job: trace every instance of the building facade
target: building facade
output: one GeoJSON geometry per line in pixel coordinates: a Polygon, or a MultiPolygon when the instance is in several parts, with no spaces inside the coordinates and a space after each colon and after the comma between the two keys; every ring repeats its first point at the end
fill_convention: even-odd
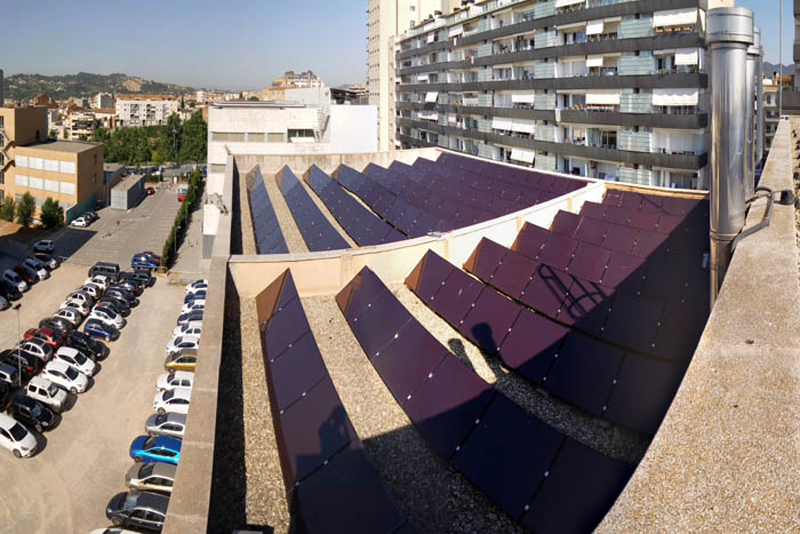
{"type": "Polygon", "coordinates": [[[97,93],[91,100],[91,107],[94,109],[108,109],[115,108],[116,100],[113,94],[109,93],[97,93]]]}
{"type": "Polygon", "coordinates": [[[395,147],[395,43],[397,38],[406,31],[436,12],[446,13],[461,4],[459,0],[369,0],[367,11],[368,40],[367,51],[369,104],[379,107],[379,145],[381,152],[395,147]]]}
{"type": "Polygon", "coordinates": [[[710,145],[705,42],[706,0],[639,0],[613,4],[600,0],[495,0],[475,3],[415,27],[400,39],[397,56],[397,137],[404,147],[436,145],[479,156],[550,170],[644,185],[686,188],[705,188],[710,145]]]}
{"type": "Polygon", "coordinates": [[[95,202],[102,197],[104,176],[103,171],[103,144],[97,143],[66,141],[47,141],[47,116],[45,107],[20,107],[16,108],[0,108],[0,136],[3,148],[0,153],[0,203],[8,196],[18,201],[26,192],[34,197],[38,209],[48,197],[60,202],[68,222],[93,207],[95,202]]]}
{"type": "Polygon", "coordinates": [[[124,127],[165,125],[170,115],[177,112],[180,102],[174,97],[167,95],[140,95],[126,94],[117,96],[116,102],[117,126],[124,127]]]}
{"type": "Polygon", "coordinates": [[[97,123],[95,115],[92,111],[79,108],[71,108],[67,113],[66,117],[63,122],[63,138],[69,140],[87,140],[92,137],[97,123]]]}

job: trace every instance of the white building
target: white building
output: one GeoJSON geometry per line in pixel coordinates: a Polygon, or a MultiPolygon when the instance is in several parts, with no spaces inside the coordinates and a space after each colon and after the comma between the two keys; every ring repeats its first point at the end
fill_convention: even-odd
{"type": "Polygon", "coordinates": [[[116,100],[112,93],[97,93],[91,100],[90,104],[93,109],[110,109],[115,108],[116,100]]]}
{"type": "Polygon", "coordinates": [[[118,96],[116,101],[117,125],[121,127],[148,126],[164,125],[171,114],[176,113],[180,102],[174,97],[167,95],[140,95],[126,94],[118,96]]]}

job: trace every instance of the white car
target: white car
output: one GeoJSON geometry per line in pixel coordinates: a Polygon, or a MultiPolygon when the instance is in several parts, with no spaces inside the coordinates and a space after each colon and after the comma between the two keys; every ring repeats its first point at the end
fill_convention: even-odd
{"type": "Polygon", "coordinates": [[[70,222],[71,226],[82,228],[88,227],[90,223],[89,219],[85,217],[79,217],[70,222]]]}
{"type": "Polygon", "coordinates": [[[183,335],[173,338],[166,346],[166,351],[167,353],[180,350],[186,348],[199,348],[200,338],[197,336],[183,335]]]}
{"type": "Polygon", "coordinates": [[[67,321],[71,324],[76,327],[80,324],[83,319],[83,316],[79,310],[75,308],[71,307],[66,307],[61,309],[53,315],[56,317],[61,318],[67,321]]]}
{"type": "Polygon", "coordinates": [[[121,329],[125,324],[125,320],[118,314],[108,309],[98,308],[96,305],[92,310],[88,318],[89,319],[96,319],[105,324],[113,326],[118,329],[121,329]]]}
{"type": "Polygon", "coordinates": [[[166,391],[174,389],[191,389],[193,384],[194,373],[187,371],[178,371],[171,373],[160,374],[157,380],[156,387],[159,391],[166,391]]]}
{"type": "Polygon", "coordinates": [[[52,409],[59,413],[63,411],[66,406],[67,400],[67,395],[65,391],[57,387],[50,381],[42,377],[37,375],[30,380],[26,388],[26,395],[47,405],[52,409]]]}
{"type": "Polygon", "coordinates": [[[12,270],[6,269],[2,274],[2,278],[7,281],[15,285],[20,292],[24,292],[27,291],[28,287],[27,283],[16,273],[12,270]]]}
{"type": "Polygon", "coordinates": [[[156,393],[153,403],[153,409],[161,415],[168,412],[173,413],[184,414],[188,413],[191,395],[191,389],[175,389],[156,393]]]}
{"type": "Polygon", "coordinates": [[[53,355],[53,347],[42,340],[34,337],[26,340],[21,341],[17,344],[17,348],[36,357],[44,362],[50,361],[53,355]]]}
{"type": "Polygon", "coordinates": [[[207,290],[208,284],[207,279],[200,279],[186,286],[185,291],[187,294],[191,293],[195,293],[199,291],[203,291],[207,290]]]}
{"type": "Polygon", "coordinates": [[[97,371],[97,365],[78,350],[71,347],[60,347],[57,351],[54,359],[57,361],[62,361],[87,376],[93,376],[97,371]]]}
{"type": "Polygon", "coordinates": [[[38,279],[43,280],[47,279],[50,275],[46,268],[37,260],[28,258],[29,259],[24,260],[23,264],[35,272],[38,279]]]}
{"type": "Polygon", "coordinates": [[[109,286],[109,280],[106,276],[102,275],[96,275],[91,277],[90,277],[85,280],[84,284],[92,284],[96,286],[101,287],[104,292],[109,286]]]}
{"type": "Polygon", "coordinates": [[[41,375],[57,386],[70,392],[76,394],[85,392],[89,382],[88,377],[62,361],[50,361],[42,371],[41,375]]]}
{"type": "Polygon", "coordinates": [[[81,301],[76,299],[68,299],[60,305],[60,309],[66,309],[68,308],[76,310],[84,317],[90,313],[90,308],[85,301],[81,301]]]}
{"type": "Polygon", "coordinates": [[[192,321],[187,324],[178,326],[175,327],[173,331],[173,337],[184,335],[189,335],[200,336],[202,329],[202,321],[192,321]]]}
{"type": "Polygon", "coordinates": [[[86,292],[79,288],[73,292],[68,295],[65,300],[68,301],[75,300],[83,303],[87,306],[91,306],[93,304],[94,300],[90,294],[86,292]]]}
{"type": "Polygon", "coordinates": [[[180,312],[181,315],[195,310],[204,310],[205,300],[196,300],[191,302],[184,304],[180,312]]]}
{"type": "Polygon", "coordinates": [[[23,425],[7,414],[0,414],[0,445],[9,450],[18,458],[32,456],[36,451],[38,447],[38,442],[35,436],[23,425]]]}
{"type": "Polygon", "coordinates": [[[54,250],[54,242],[51,240],[40,240],[35,242],[33,246],[33,251],[36,252],[52,253],[54,250]]]}
{"type": "Polygon", "coordinates": [[[92,298],[97,299],[102,295],[103,291],[99,286],[89,283],[82,286],[76,289],[76,291],[83,291],[89,294],[92,298]]]}

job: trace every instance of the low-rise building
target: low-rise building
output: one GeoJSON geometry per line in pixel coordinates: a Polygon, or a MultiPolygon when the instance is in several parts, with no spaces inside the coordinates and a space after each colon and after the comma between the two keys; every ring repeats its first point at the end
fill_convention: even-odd
{"type": "Polygon", "coordinates": [[[96,119],[95,115],[92,111],[77,107],[73,107],[68,110],[63,126],[64,132],[63,138],[69,140],[87,140],[92,137],[96,126],[96,119]]]}
{"type": "Polygon", "coordinates": [[[97,94],[92,98],[91,103],[91,107],[94,109],[105,109],[114,108],[116,104],[116,100],[113,94],[109,93],[101,93],[103,92],[97,94]]]}
{"type": "Polygon", "coordinates": [[[177,112],[179,103],[175,97],[168,95],[142,95],[127,94],[118,95],[115,108],[117,113],[117,125],[123,127],[164,125],[172,114],[177,112]]]}

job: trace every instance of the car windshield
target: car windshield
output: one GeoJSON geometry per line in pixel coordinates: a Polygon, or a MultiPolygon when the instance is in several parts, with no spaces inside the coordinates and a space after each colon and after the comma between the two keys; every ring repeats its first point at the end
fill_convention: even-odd
{"type": "Polygon", "coordinates": [[[71,380],[76,380],[78,376],[78,373],[74,368],[67,366],[65,373],[67,377],[71,380]]]}
{"type": "Polygon", "coordinates": [[[42,411],[39,405],[40,404],[33,404],[33,405],[31,409],[31,414],[32,414],[34,418],[40,418],[42,414],[42,411]]]}
{"type": "Polygon", "coordinates": [[[10,430],[10,432],[15,441],[19,441],[25,438],[27,432],[25,428],[19,423],[15,423],[10,430]]]}
{"type": "Polygon", "coordinates": [[[123,508],[127,509],[134,508],[137,504],[139,493],[128,493],[125,500],[124,506],[123,508]]]}
{"type": "Polygon", "coordinates": [[[156,417],[155,422],[156,425],[159,426],[164,423],[167,419],[167,414],[161,414],[156,417]]]}
{"type": "Polygon", "coordinates": [[[148,477],[152,474],[154,467],[155,464],[152,463],[148,463],[143,466],[139,472],[139,477],[143,479],[148,477]]]}
{"type": "Polygon", "coordinates": [[[166,392],[165,392],[163,396],[163,400],[165,401],[169,401],[173,397],[175,393],[173,392],[176,390],[170,390],[166,392]]]}
{"type": "Polygon", "coordinates": [[[50,397],[54,397],[58,393],[59,389],[53,384],[52,383],[47,387],[47,392],[50,397]]]}
{"type": "Polygon", "coordinates": [[[74,360],[80,365],[86,364],[87,358],[80,353],[79,352],[74,355],[74,360]]]}
{"type": "Polygon", "coordinates": [[[149,437],[145,442],[143,446],[144,451],[145,450],[149,449],[154,446],[156,439],[156,437],[149,437]]]}

